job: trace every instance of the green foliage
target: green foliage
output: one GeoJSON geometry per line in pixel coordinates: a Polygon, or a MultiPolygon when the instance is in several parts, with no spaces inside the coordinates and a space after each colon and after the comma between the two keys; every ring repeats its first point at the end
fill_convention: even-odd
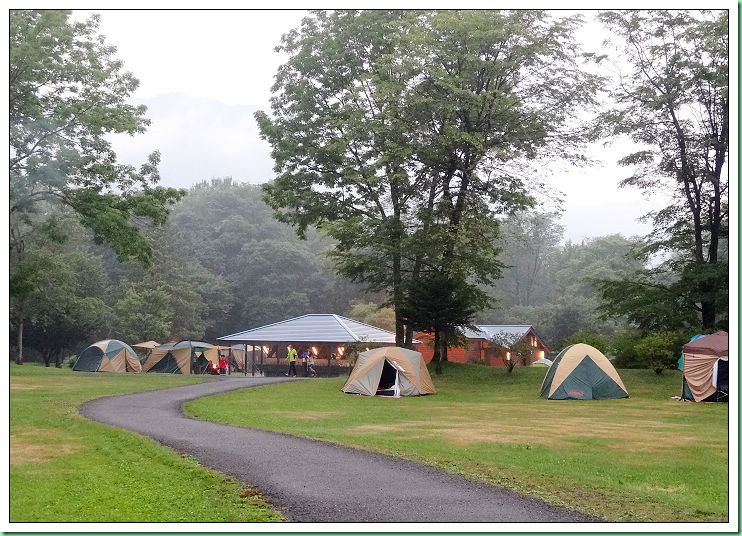
{"type": "Polygon", "coordinates": [[[435,341],[433,359],[436,365],[436,373],[442,373],[441,361],[445,358],[445,343],[449,337],[454,337],[461,328],[473,326],[474,315],[489,301],[487,295],[460,275],[436,271],[420,277],[405,293],[406,297],[399,308],[399,314],[411,330],[429,332],[433,332],[435,341]]]}
{"type": "Polygon", "coordinates": [[[139,83],[114,56],[115,48],[105,44],[103,37],[97,35],[98,20],[95,16],[85,22],[70,22],[70,11],[44,10],[10,10],[9,110],[10,114],[10,181],[11,249],[21,254],[24,235],[28,232],[29,216],[38,211],[40,202],[61,203],[76,212],[85,226],[91,229],[96,242],[109,244],[121,259],[135,259],[146,264],[151,261],[151,247],[142,237],[134,220],[146,218],[156,224],[163,223],[168,213],[168,206],[183,195],[182,191],[157,186],[159,154],[154,152],[138,170],[132,166],[119,164],[106,136],[113,133],[137,134],[144,132],[149,122],[144,116],[146,107],[127,104],[127,100],[139,83]]]}
{"type": "Polygon", "coordinates": [[[116,304],[120,313],[121,327],[126,330],[133,328],[140,330],[140,336],[134,338],[138,341],[153,339],[160,340],[164,338],[185,339],[198,339],[202,338],[210,322],[207,301],[217,284],[207,270],[192,258],[192,253],[179,241],[169,236],[169,225],[164,228],[151,232],[149,238],[158,247],[155,253],[153,266],[134,279],[120,281],[120,288],[126,293],[125,298],[134,299],[140,303],[116,304]],[[146,334],[149,322],[155,333],[146,334]],[[154,335],[165,330],[164,334],[154,335]]]}
{"type": "Polygon", "coordinates": [[[117,333],[121,340],[128,341],[135,343],[148,340],[165,341],[172,335],[173,310],[170,306],[168,293],[162,289],[142,288],[144,284],[130,284],[125,288],[123,297],[117,301],[114,309],[118,326],[117,333]]]}
{"type": "Polygon", "coordinates": [[[579,343],[584,343],[594,347],[603,353],[604,355],[608,353],[609,343],[605,337],[598,333],[582,329],[577,331],[576,331],[564,339],[559,344],[559,349],[564,348],[567,346],[579,343]]]}
{"type": "Polygon", "coordinates": [[[579,331],[595,332],[607,338],[625,325],[625,313],[604,318],[599,290],[602,279],[628,276],[643,267],[643,259],[635,255],[634,251],[640,244],[639,240],[616,235],[610,235],[586,240],[579,244],[569,242],[559,246],[562,230],[556,223],[557,214],[537,213],[510,215],[502,224],[505,267],[502,281],[487,289],[496,300],[495,307],[479,315],[478,322],[505,324],[530,324],[554,348],[563,346],[563,341],[579,331]]]}
{"type": "Polygon", "coordinates": [[[627,369],[632,369],[645,368],[646,366],[636,349],[637,344],[642,337],[636,330],[625,330],[614,335],[611,340],[611,346],[608,354],[612,359],[613,363],[616,368],[627,369]]]}
{"type": "Polygon", "coordinates": [[[577,19],[552,20],[542,11],[318,11],[303,21],[301,28],[285,35],[280,49],[290,57],[277,73],[270,118],[264,111],[256,114],[261,136],[270,143],[278,175],[273,183],[265,186],[265,198],[279,220],[293,225],[301,237],[314,224],[337,240],[333,253],[338,273],[374,291],[384,291],[395,308],[397,343],[403,345],[403,320],[399,313],[407,291],[433,271],[462,274],[477,283],[490,283],[501,274],[496,215],[533,204],[527,184],[514,173],[500,170],[504,163],[518,163],[548,152],[568,154],[580,139],[564,128],[574,111],[591,103],[596,79],[579,70],[573,36],[577,19]]]}
{"type": "Polygon", "coordinates": [[[187,197],[174,206],[170,220],[156,240],[158,245],[151,286],[166,291],[178,318],[191,320],[171,329],[183,333],[196,328],[208,340],[230,333],[300,315],[319,311],[345,313],[351,301],[359,297],[360,290],[354,285],[339,281],[333,274],[325,254],[332,247],[327,238],[309,229],[305,240],[298,239],[290,227],[273,219],[269,208],[262,199],[260,186],[238,183],[229,178],[204,181],[191,188],[187,197]]]}
{"type": "Polygon", "coordinates": [[[679,351],[687,338],[677,333],[667,332],[657,332],[643,337],[637,341],[634,348],[639,358],[650,368],[660,375],[665,368],[676,368],[679,351]]]}
{"type": "MultiPolygon", "coordinates": [[[[724,10],[638,10],[602,12],[599,18],[618,42],[617,49],[630,68],[616,82],[611,94],[616,104],[597,119],[604,136],[627,135],[643,147],[641,151],[627,156],[620,163],[633,166],[633,173],[621,183],[650,193],[666,188],[672,195],[669,206],[645,216],[653,225],[653,231],[646,239],[644,253],[670,257],[665,269],[684,281],[677,286],[651,291],[652,301],[663,300],[665,312],[680,306],[680,316],[699,316],[690,323],[704,329],[714,329],[719,321],[727,322],[728,308],[724,298],[728,293],[723,273],[729,271],[720,258],[720,244],[728,238],[729,216],[728,194],[729,110],[729,13],[724,10]]],[[[647,319],[651,306],[636,297],[630,278],[624,282],[629,299],[621,304],[618,287],[608,288],[609,308],[615,311],[641,309],[636,314],[647,319]]],[[[673,330],[680,323],[676,312],[670,322],[656,328],[673,330]]],[[[637,278],[647,283],[647,274],[639,273],[637,278]]]]}
{"type": "Polygon", "coordinates": [[[406,292],[407,297],[401,308],[400,313],[407,321],[412,329],[419,331],[437,331],[449,333],[455,332],[458,327],[467,327],[473,325],[473,317],[487,299],[486,295],[461,277],[441,272],[434,272],[417,280],[414,286],[406,292]]]}
{"type": "Polygon", "coordinates": [[[629,330],[617,334],[610,339],[610,350],[614,364],[618,368],[648,368],[654,370],[656,374],[661,374],[664,369],[676,369],[678,359],[682,351],[682,347],[690,338],[689,333],[684,331],[660,331],[642,334],[639,330],[629,330]]]}
{"type": "Polygon", "coordinates": [[[34,234],[26,236],[24,255],[10,267],[10,317],[12,321],[11,334],[18,336],[22,321],[25,334],[25,344],[38,350],[47,364],[60,365],[63,351],[76,351],[79,345],[87,345],[94,338],[108,335],[112,321],[110,308],[105,299],[109,283],[100,258],[90,254],[88,237],[73,217],[56,217],[54,228],[67,237],[62,243],[39,227],[34,234]]]}
{"type": "Polygon", "coordinates": [[[91,233],[95,243],[108,245],[121,260],[135,260],[145,265],[152,262],[152,247],[139,230],[147,221],[160,226],[167,218],[169,206],[184,195],[183,191],[157,186],[159,154],[154,151],[139,168],[117,163],[108,135],[124,133],[134,135],[144,132],[149,123],[144,115],[147,108],[126,103],[139,83],[115,56],[116,50],[97,34],[98,16],[83,22],[70,21],[70,11],[52,10],[10,10],[9,118],[9,220],[12,311],[18,346],[17,363],[23,362],[23,332],[29,313],[34,335],[42,334],[45,356],[56,354],[58,363],[61,345],[76,345],[85,329],[91,334],[110,325],[106,304],[90,296],[72,299],[76,293],[49,271],[61,266],[26,258],[28,245],[43,234],[57,243],[66,239],[54,219],[70,210],[91,233]],[[60,328],[69,324],[68,335],[61,336],[60,328]],[[33,307],[44,300],[46,311],[33,307]]]}
{"type": "Polygon", "coordinates": [[[679,274],[671,261],[657,268],[638,271],[630,277],[616,280],[604,280],[599,283],[599,291],[604,301],[598,309],[605,315],[615,317],[624,316],[645,333],[656,331],[690,331],[702,329],[704,303],[720,313],[715,318],[715,328],[722,329],[728,326],[728,264],[724,262],[709,264],[684,264],[679,274]]]}
{"type": "Polygon", "coordinates": [[[319,311],[345,314],[352,302],[361,299],[360,288],[335,278],[325,254],[331,245],[325,237],[309,231],[306,241],[299,240],[290,228],[273,220],[257,186],[237,183],[227,179],[216,179],[193,186],[188,196],[175,204],[169,221],[162,227],[141,229],[147,241],[153,245],[153,263],[148,269],[135,262],[120,263],[107,246],[94,244],[91,233],[82,227],[76,217],[58,207],[49,207],[44,225],[32,216],[32,232],[26,238],[24,255],[11,265],[10,282],[12,290],[10,304],[11,334],[17,337],[21,321],[25,320],[25,345],[54,361],[65,352],[76,352],[101,338],[116,338],[132,344],[151,339],[161,342],[169,338],[213,340],[220,336],[294,316],[319,311]]]}
{"type": "Polygon", "coordinates": [[[347,313],[348,317],[359,321],[391,331],[395,329],[394,311],[387,307],[379,307],[376,303],[358,301],[352,304],[347,313]]]}
{"type": "Polygon", "coordinates": [[[555,272],[559,264],[560,242],[563,238],[564,228],[558,222],[559,214],[555,212],[550,213],[535,210],[515,212],[509,215],[501,224],[501,241],[503,249],[501,260],[506,267],[503,271],[503,275],[496,287],[496,296],[502,303],[503,309],[515,306],[527,307],[546,304],[554,298],[555,272]]]}

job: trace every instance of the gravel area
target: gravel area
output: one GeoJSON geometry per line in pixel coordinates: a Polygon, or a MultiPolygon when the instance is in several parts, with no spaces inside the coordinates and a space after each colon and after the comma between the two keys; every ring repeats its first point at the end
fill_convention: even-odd
{"type": "Polygon", "coordinates": [[[336,523],[402,522],[407,523],[574,523],[597,522],[601,520],[499,488],[452,475],[421,464],[288,435],[195,420],[183,414],[183,405],[186,401],[223,392],[300,379],[233,376],[214,377],[210,382],[170,389],[97,399],[83,405],[80,412],[90,419],[142,434],[178,451],[193,456],[200,463],[260,489],[265,497],[291,522],[336,523]]]}

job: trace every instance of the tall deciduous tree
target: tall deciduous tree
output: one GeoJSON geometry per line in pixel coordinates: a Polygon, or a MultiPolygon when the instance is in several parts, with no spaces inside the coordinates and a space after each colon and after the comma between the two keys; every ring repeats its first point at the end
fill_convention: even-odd
{"type": "Polygon", "coordinates": [[[191,188],[187,197],[176,205],[160,239],[156,242],[163,255],[164,265],[155,267],[158,273],[167,268],[167,277],[159,276],[162,281],[178,280],[197,290],[203,300],[207,319],[206,340],[302,314],[319,311],[345,313],[352,299],[358,299],[361,288],[335,276],[325,253],[332,247],[329,238],[310,229],[305,240],[299,240],[291,227],[275,220],[270,209],[262,199],[262,191],[259,185],[240,183],[227,178],[209,180],[191,188]],[[171,274],[175,267],[166,267],[174,261],[188,267],[186,272],[174,279],[171,274]]]}
{"type": "Polygon", "coordinates": [[[506,266],[502,280],[498,282],[497,290],[507,307],[519,306],[528,307],[548,303],[554,299],[555,275],[564,229],[558,222],[558,214],[540,211],[512,213],[502,224],[503,262],[506,266]]]}
{"type": "Polygon", "coordinates": [[[400,314],[412,329],[434,333],[434,350],[432,359],[437,373],[442,373],[442,362],[445,357],[443,346],[449,338],[456,339],[458,327],[473,327],[473,318],[488,300],[486,294],[466,281],[462,276],[445,272],[433,272],[418,279],[406,294],[407,298],[400,308],[400,314]]]}
{"type": "MultiPolygon", "coordinates": [[[[24,253],[25,238],[34,221],[31,215],[38,210],[41,202],[60,203],[72,209],[92,232],[96,242],[109,244],[121,259],[134,259],[147,263],[151,260],[152,248],[139,232],[139,226],[147,220],[161,225],[167,217],[168,205],[183,195],[181,191],[157,186],[159,153],[154,152],[140,168],[119,164],[106,136],[111,133],[127,133],[133,135],[143,132],[148,124],[144,107],[127,104],[126,100],[139,84],[115,57],[115,48],[107,45],[103,37],[97,34],[98,18],[93,17],[83,22],[71,22],[69,11],[45,10],[11,10],[10,16],[9,115],[10,123],[9,190],[11,263],[19,263],[24,253]]],[[[17,361],[22,362],[21,344],[17,361]]]]}
{"type": "Polygon", "coordinates": [[[572,111],[591,101],[594,79],[578,70],[572,33],[578,22],[573,19],[553,20],[544,12],[455,11],[449,12],[379,11],[363,12],[319,12],[304,20],[301,28],[286,35],[280,48],[292,57],[277,73],[271,117],[263,112],[256,113],[262,136],[270,142],[278,176],[266,189],[266,199],[281,220],[295,225],[301,234],[311,225],[319,225],[337,240],[335,255],[339,272],[361,282],[374,291],[385,290],[396,312],[396,336],[399,346],[412,341],[399,310],[407,291],[427,274],[444,271],[473,283],[494,281],[501,269],[495,240],[499,232],[495,213],[532,203],[526,183],[504,169],[506,163],[533,158],[549,149],[567,153],[577,140],[564,127],[572,111]]]}
{"type": "Polygon", "coordinates": [[[600,309],[599,286],[602,280],[625,278],[643,268],[645,259],[635,257],[632,252],[643,243],[639,238],[626,238],[620,235],[611,235],[589,239],[576,244],[569,241],[565,244],[557,244],[561,231],[552,214],[533,214],[526,217],[511,217],[504,223],[503,260],[507,266],[497,287],[490,290],[497,301],[495,307],[479,316],[478,321],[485,323],[533,324],[540,335],[553,347],[563,347],[567,338],[579,330],[592,331],[609,337],[626,322],[625,314],[617,315],[617,319],[602,318],[600,309]]]}
{"type": "MultiPolygon", "coordinates": [[[[406,165],[410,157],[409,118],[405,116],[404,104],[417,73],[404,54],[409,42],[402,41],[401,28],[409,28],[413,13],[395,12],[352,12],[318,12],[303,21],[301,30],[284,35],[282,49],[293,57],[278,72],[272,101],[273,119],[261,112],[256,114],[262,136],[270,142],[278,176],[266,189],[266,201],[278,212],[279,219],[294,225],[301,236],[309,225],[324,224],[324,229],[337,240],[336,255],[339,271],[375,290],[389,290],[392,305],[402,301],[404,262],[412,252],[404,251],[405,223],[416,201],[415,179],[406,165]]],[[[398,343],[402,344],[404,334],[401,319],[397,318],[395,329],[398,343]]]]}
{"type": "Polygon", "coordinates": [[[668,207],[648,215],[655,228],[646,240],[646,254],[661,253],[672,258],[655,270],[669,273],[670,284],[658,279],[652,271],[645,271],[623,282],[605,283],[604,290],[609,309],[626,310],[626,299],[642,302],[634,289],[638,285],[651,291],[654,298],[648,306],[657,307],[656,300],[663,299],[669,308],[680,306],[695,311],[701,328],[712,329],[726,316],[728,287],[728,262],[719,255],[721,243],[728,239],[728,168],[726,163],[729,149],[729,27],[727,11],[639,10],[601,13],[599,18],[619,40],[618,44],[629,72],[620,72],[612,95],[618,105],[600,118],[607,135],[628,134],[642,148],[622,159],[621,163],[635,166],[636,172],[621,184],[650,192],[670,190],[672,198],[668,207]]]}
{"type": "Polygon", "coordinates": [[[102,338],[111,336],[111,311],[106,302],[109,292],[109,279],[105,271],[102,260],[91,251],[89,233],[82,228],[76,218],[60,216],[55,221],[55,230],[52,234],[50,229],[39,229],[26,237],[24,256],[10,267],[10,309],[11,333],[16,335],[18,343],[38,349],[47,365],[54,362],[59,366],[63,351],[75,351],[78,345],[92,337],[102,338]],[[48,235],[57,233],[67,238],[62,242],[48,235]]]}

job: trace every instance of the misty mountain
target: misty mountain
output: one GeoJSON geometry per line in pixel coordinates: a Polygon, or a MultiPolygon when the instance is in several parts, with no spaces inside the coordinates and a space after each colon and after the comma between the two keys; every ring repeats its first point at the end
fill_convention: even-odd
{"type": "Polygon", "coordinates": [[[272,163],[268,144],[259,138],[258,131],[253,115],[259,108],[253,105],[228,105],[213,99],[191,96],[181,93],[172,93],[151,98],[134,100],[132,104],[144,104],[147,108],[147,116],[152,122],[147,132],[136,137],[121,135],[112,136],[111,140],[121,163],[140,165],[152,151],[159,150],[161,154],[160,172],[162,185],[187,188],[205,179],[229,176],[240,182],[261,183],[273,179],[272,163]]]}

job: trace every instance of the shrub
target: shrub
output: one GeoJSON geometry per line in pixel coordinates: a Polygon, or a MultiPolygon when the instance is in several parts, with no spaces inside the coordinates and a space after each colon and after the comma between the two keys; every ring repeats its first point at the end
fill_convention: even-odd
{"type": "Polygon", "coordinates": [[[647,367],[653,369],[656,374],[660,374],[666,368],[670,369],[675,368],[679,354],[678,348],[682,347],[683,336],[675,332],[664,331],[647,335],[638,340],[634,347],[637,354],[647,367]]]}
{"type": "Polygon", "coordinates": [[[641,357],[637,352],[635,348],[641,337],[637,332],[629,331],[625,331],[615,334],[611,341],[611,348],[610,352],[613,357],[612,361],[616,368],[634,369],[639,368],[647,368],[641,357]]]}
{"type": "Polygon", "coordinates": [[[602,335],[588,330],[578,330],[573,333],[561,341],[560,348],[564,348],[573,344],[580,343],[584,343],[594,347],[595,348],[605,354],[608,348],[608,342],[602,335]]]}

